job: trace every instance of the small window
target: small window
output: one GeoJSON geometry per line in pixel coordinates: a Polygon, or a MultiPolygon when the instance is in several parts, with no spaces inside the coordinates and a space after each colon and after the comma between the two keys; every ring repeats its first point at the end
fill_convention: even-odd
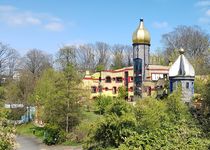
{"type": "Polygon", "coordinates": [[[102,92],[102,86],[98,86],[98,92],[102,92]]]}
{"type": "Polygon", "coordinates": [[[133,87],[130,87],[130,92],[133,92],[133,87]]]}
{"type": "Polygon", "coordinates": [[[131,77],[130,80],[133,81],[133,77],[131,77]]]}
{"type": "Polygon", "coordinates": [[[121,83],[123,79],[121,78],[123,77],[116,77],[116,81],[117,83],[121,83]]]}
{"type": "Polygon", "coordinates": [[[189,82],[186,82],[186,89],[189,89],[189,82]]]}
{"type": "Polygon", "coordinates": [[[107,88],[106,86],[105,91],[108,91],[108,87],[107,88]]]}
{"type": "Polygon", "coordinates": [[[113,87],[113,92],[112,90],[113,94],[115,94],[117,93],[117,88],[115,87],[113,87]]]}
{"type": "Polygon", "coordinates": [[[108,75],[105,79],[106,84],[107,83],[111,83],[111,77],[109,76],[108,75]]]}
{"type": "Polygon", "coordinates": [[[151,96],[151,87],[147,87],[147,96],[151,96]]]}
{"type": "Polygon", "coordinates": [[[91,93],[96,93],[97,91],[97,90],[96,86],[92,86],[91,89],[91,93]]]}

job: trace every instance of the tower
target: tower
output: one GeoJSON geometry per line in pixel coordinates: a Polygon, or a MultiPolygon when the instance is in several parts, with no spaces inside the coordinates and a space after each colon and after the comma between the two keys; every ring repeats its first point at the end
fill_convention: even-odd
{"type": "Polygon", "coordinates": [[[137,97],[142,97],[142,83],[146,78],[146,69],[149,64],[149,59],[150,41],[150,35],[148,31],[144,28],[144,24],[143,19],[140,19],[140,23],[138,27],[134,32],[132,37],[133,45],[133,58],[134,82],[134,99],[139,98],[137,97]]]}
{"type": "Polygon", "coordinates": [[[182,100],[186,103],[191,103],[191,100],[193,96],[194,92],[194,84],[195,72],[193,67],[189,62],[184,55],[184,49],[181,48],[179,51],[180,55],[170,68],[169,71],[170,88],[170,92],[173,92],[177,87],[179,83],[181,85],[182,93],[182,100]]]}

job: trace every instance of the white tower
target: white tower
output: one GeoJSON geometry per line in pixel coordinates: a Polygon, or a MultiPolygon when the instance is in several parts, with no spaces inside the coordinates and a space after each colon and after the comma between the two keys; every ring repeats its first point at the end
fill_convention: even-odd
{"type": "Polygon", "coordinates": [[[194,84],[195,72],[193,66],[192,66],[184,55],[184,49],[181,48],[179,52],[180,52],[180,54],[176,61],[173,64],[170,68],[169,71],[170,89],[170,92],[172,92],[177,88],[178,84],[180,84],[182,89],[182,100],[187,103],[191,103],[192,98],[194,93],[194,84]]]}

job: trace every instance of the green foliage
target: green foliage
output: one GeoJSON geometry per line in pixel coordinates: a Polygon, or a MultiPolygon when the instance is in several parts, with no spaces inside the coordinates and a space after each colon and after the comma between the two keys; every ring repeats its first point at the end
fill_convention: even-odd
{"type": "Polygon", "coordinates": [[[102,147],[116,147],[120,145],[120,143],[124,142],[126,138],[127,137],[133,134],[134,130],[135,127],[136,129],[136,119],[133,113],[131,113],[132,109],[129,104],[128,104],[123,100],[119,99],[119,100],[114,101],[112,105],[109,107],[107,109],[105,116],[97,123],[95,128],[91,130],[92,134],[84,148],[92,148],[94,149],[102,147]]]}
{"type": "Polygon", "coordinates": [[[124,115],[133,111],[132,107],[123,99],[116,99],[110,106],[107,110],[107,114],[114,114],[120,117],[120,116],[124,115]]]}
{"type": "Polygon", "coordinates": [[[84,146],[85,149],[110,149],[133,150],[148,150],[152,149],[157,150],[162,149],[160,150],[176,149],[185,150],[198,149],[207,150],[210,144],[210,140],[207,139],[197,123],[190,113],[187,106],[181,100],[181,92],[178,90],[167,98],[161,101],[151,98],[148,98],[138,101],[134,107],[122,100],[118,100],[114,101],[112,105],[109,106],[104,115],[95,125],[95,128],[92,129],[89,135],[89,137],[84,146]]]}
{"type": "Polygon", "coordinates": [[[81,87],[81,79],[78,73],[74,68],[73,66],[69,65],[68,65],[63,72],[58,72],[51,69],[47,70],[43,74],[37,82],[37,84],[35,88],[35,91],[32,97],[36,105],[38,110],[42,110],[40,109],[43,108],[43,112],[39,113],[43,116],[41,116],[45,123],[54,124],[58,126],[60,128],[69,132],[75,126],[79,123],[81,114],[80,112],[81,104],[81,99],[86,97],[85,96],[85,92],[81,93],[82,88],[81,87]]]}
{"type": "Polygon", "coordinates": [[[195,78],[194,85],[194,92],[200,94],[204,94],[204,93],[206,89],[204,80],[203,80],[199,78],[195,78]]]}
{"type": "Polygon", "coordinates": [[[167,112],[169,115],[171,122],[178,123],[176,122],[182,121],[186,121],[190,118],[190,114],[189,109],[187,106],[188,105],[183,104],[183,101],[181,99],[181,91],[179,90],[177,90],[172,93],[172,94],[168,96],[168,98],[164,100],[167,106],[167,112]]]}
{"type": "Polygon", "coordinates": [[[105,96],[101,96],[99,97],[95,100],[95,101],[99,114],[104,114],[108,106],[110,106],[112,103],[113,99],[114,98],[105,96]]]}
{"type": "Polygon", "coordinates": [[[96,66],[96,71],[100,71],[105,70],[105,66],[101,64],[100,64],[96,66]]]}
{"type": "Polygon", "coordinates": [[[8,114],[8,111],[3,108],[0,105],[0,150],[12,150],[14,146],[14,142],[15,138],[14,133],[14,129],[7,124],[7,120],[6,118],[8,114]]]}
{"type": "Polygon", "coordinates": [[[60,129],[58,126],[54,125],[51,125],[49,124],[45,126],[44,129],[44,138],[43,142],[48,145],[51,145],[63,142],[65,139],[65,133],[61,130],[60,129]]]}
{"type": "Polygon", "coordinates": [[[156,99],[151,98],[147,98],[143,100],[139,100],[136,105],[135,109],[135,113],[138,123],[138,132],[142,132],[145,130],[152,131],[157,129],[160,128],[164,127],[165,124],[168,120],[169,119],[167,114],[166,111],[166,107],[165,103],[161,101],[157,101],[156,99]]]}
{"type": "Polygon", "coordinates": [[[128,96],[128,91],[127,91],[125,86],[121,86],[120,88],[119,86],[118,93],[118,97],[121,99],[126,99],[128,96]]]}

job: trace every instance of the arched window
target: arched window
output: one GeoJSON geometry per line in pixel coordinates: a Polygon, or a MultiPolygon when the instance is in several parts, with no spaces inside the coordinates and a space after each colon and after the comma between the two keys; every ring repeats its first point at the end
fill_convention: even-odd
{"type": "Polygon", "coordinates": [[[133,87],[130,87],[130,92],[133,92],[133,87]]]}
{"type": "Polygon", "coordinates": [[[96,93],[97,91],[97,87],[96,86],[92,86],[91,89],[91,93],[96,93]]]}
{"type": "Polygon", "coordinates": [[[109,76],[108,75],[105,79],[106,84],[107,83],[111,83],[111,77],[109,76]]]}
{"type": "Polygon", "coordinates": [[[115,87],[114,86],[112,91],[114,95],[115,94],[117,93],[117,88],[115,87]]]}

